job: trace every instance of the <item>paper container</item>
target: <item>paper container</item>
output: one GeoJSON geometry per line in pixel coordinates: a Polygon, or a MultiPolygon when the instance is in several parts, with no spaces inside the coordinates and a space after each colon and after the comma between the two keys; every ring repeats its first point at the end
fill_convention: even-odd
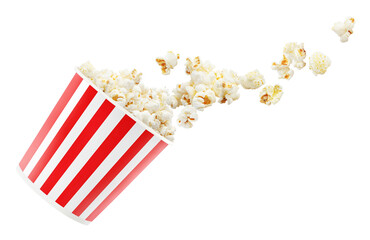
{"type": "Polygon", "coordinates": [[[96,218],[133,180],[170,142],[137,119],[126,110],[116,104],[101,91],[97,88],[77,70],[76,74],[61,97],[21,161],[18,170],[31,187],[50,203],[66,215],[82,223],[88,224],[96,218]]]}

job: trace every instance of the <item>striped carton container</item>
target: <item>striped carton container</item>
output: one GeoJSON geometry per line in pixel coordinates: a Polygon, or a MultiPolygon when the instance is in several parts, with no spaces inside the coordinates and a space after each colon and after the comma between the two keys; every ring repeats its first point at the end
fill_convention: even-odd
{"type": "Polygon", "coordinates": [[[88,224],[96,218],[143,170],[170,142],[137,119],[125,109],[117,105],[104,93],[96,87],[78,71],[71,81],[19,164],[18,169],[23,177],[35,191],[55,207],[66,215],[82,223],[88,224]]]}

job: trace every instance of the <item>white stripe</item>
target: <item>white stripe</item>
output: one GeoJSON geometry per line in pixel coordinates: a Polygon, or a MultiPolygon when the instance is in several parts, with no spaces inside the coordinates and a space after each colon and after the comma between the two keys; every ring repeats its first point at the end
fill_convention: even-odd
{"type": "Polygon", "coordinates": [[[82,201],[100,181],[108,172],[118,161],[140,136],[144,132],[144,128],[138,124],[135,124],[125,136],[117,145],[102,163],[95,171],[79,190],[68,203],[65,207],[68,210],[72,212],[82,201]]]}
{"type": "Polygon", "coordinates": [[[129,163],[113,180],[100,194],[89,206],[80,216],[82,219],[86,219],[107,197],[127,176],[144,158],[159,142],[160,138],[153,136],[150,140],[137,154],[129,163]]]}
{"type": "Polygon", "coordinates": [[[123,117],[124,113],[118,108],[114,108],[114,109],[100,127],[86,145],[70,166],[54,187],[49,193],[49,197],[55,201],[86,163],[100,146],[103,142],[108,136],[123,117]]]}
{"type": "Polygon", "coordinates": [[[47,148],[61,127],[72,111],[75,106],[78,102],[88,87],[89,85],[83,81],[82,81],[69,101],[56,121],[39,147],[28,164],[24,170],[24,175],[28,176],[36,165],[47,148]]]}
{"type": "Polygon", "coordinates": [[[52,157],[39,176],[35,182],[35,186],[41,187],[52,172],[70,148],[82,131],[86,126],[98,109],[102,104],[105,99],[102,94],[96,94],[88,106],[73,127],[60,146],[52,157]]]}

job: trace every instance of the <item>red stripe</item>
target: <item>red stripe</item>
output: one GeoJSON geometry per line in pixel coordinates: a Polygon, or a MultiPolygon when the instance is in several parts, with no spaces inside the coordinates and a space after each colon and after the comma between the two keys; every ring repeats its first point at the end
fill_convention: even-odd
{"type": "Polygon", "coordinates": [[[136,122],[127,115],[125,115],[100,146],[88,161],[74,178],[63,192],[58,198],[56,202],[63,207],[65,206],[81,187],[112,151],[132,127],[136,122]]]}
{"type": "Polygon", "coordinates": [[[118,161],[108,172],[92,190],[85,198],[76,208],[73,212],[74,215],[80,216],[84,211],[95,199],[109,184],[135,156],[146,144],[151,138],[152,138],[153,134],[146,130],[142,134],[134,143],[124,154],[118,161]]]}
{"type": "Polygon", "coordinates": [[[81,83],[82,79],[78,74],[75,74],[73,78],[64,92],[54,108],[47,119],[29,148],[22,159],[19,165],[22,171],[24,170],[41,144],[56,121],[67,104],[81,83]]]}
{"type": "Polygon", "coordinates": [[[164,141],[160,141],[147,155],[123,180],[104,200],[86,219],[88,221],[92,221],[111,203],[129,184],[148,166],[152,161],[155,158],[160,154],[167,145],[164,141]]]}
{"type": "Polygon", "coordinates": [[[114,105],[107,100],[105,100],[85,127],[60,161],[56,167],[44,183],[40,189],[46,194],[48,194],[59,180],[75,159],[90,140],[114,108],[114,105]]]}
{"type": "Polygon", "coordinates": [[[34,183],[38,177],[45,167],[57,150],[68,134],[82,114],[95,96],[97,92],[93,87],[89,86],[73,110],[48,147],[29,175],[29,179],[34,183]]]}

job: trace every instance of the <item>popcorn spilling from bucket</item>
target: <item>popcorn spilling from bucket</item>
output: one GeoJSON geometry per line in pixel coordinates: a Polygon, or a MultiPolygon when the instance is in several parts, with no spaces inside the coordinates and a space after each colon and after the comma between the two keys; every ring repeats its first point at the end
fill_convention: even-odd
{"type": "MultiPolygon", "coordinates": [[[[182,108],[177,117],[177,124],[182,127],[191,128],[198,119],[198,111],[203,111],[216,103],[229,105],[240,98],[240,87],[251,90],[261,88],[266,82],[265,78],[257,69],[245,74],[239,75],[234,71],[226,69],[217,69],[211,62],[203,60],[198,56],[194,58],[185,58],[185,73],[190,79],[179,84],[171,91],[164,89],[149,88],[142,83],[142,74],[135,69],[131,71],[125,70],[117,73],[110,70],[96,70],[89,62],[82,64],[79,68],[80,72],[119,105],[127,110],[144,123],[169,140],[174,140],[175,127],[173,123],[174,109],[182,108]]],[[[294,75],[293,67],[298,70],[304,69],[306,65],[305,59],[307,54],[303,43],[290,42],[284,46],[282,60],[272,63],[272,69],[277,71],[279,79],[291,79],[294,75]]],[[[326,73],[331,64],[330,58],[321,52],[315,52],[309,58],[309,69],[316,75],[321,75],[326,73]]],[[[266,105],[272,105],[279,102],[283,94],[282,87],[278,84],[263,87],[259,95],[259,101],[266,105]]],[[[160,66],[162,74],[169,75],[178,64],[181,55],[169,51],[162,57],[156,58],[156,62],[160,66]]],[[[342,43],[348,41],[348,37],[353,33],[354,19],[348,17],[344,23],[338,22],[332,28],[341,38],[342,43]]]]}
{"type": "MultiPolygon", "coordinates": [[[[131,71],[125,70],[117,73],[110,70],[96,70],[91,63],[88,62],[81,65],[79,69],[84,76],[88,78],[100,89],[115,101],[119,105],[127,110],[144,123],[169,140],[173,140],[173,136],[175,132],[175,128],[172,123],[173,115],[173,109],[183,107],[177,119],[178,125],[190,129],[198,118],[198,111],[202,111],[211,106],[217,102],[221,104],[225,103],[230,104],[239,99],[240,95],[239,90],[239,85],[246,89],[257,89],[265,83],[263,75],[257,70],[240,77],[232,70],[218,70],[208,61],[203,62],[198,56],[192,60],[187,59],[185,71],[189,75],[190,79],[186,82],[179,84],[170,92],[166,89],[147,88],[141,81],[142,74],[135,69],[131,71]]],[[[165,69],[172,69],[176,64],[168,60],[174,56],[163,58],[165,69]]]]}

